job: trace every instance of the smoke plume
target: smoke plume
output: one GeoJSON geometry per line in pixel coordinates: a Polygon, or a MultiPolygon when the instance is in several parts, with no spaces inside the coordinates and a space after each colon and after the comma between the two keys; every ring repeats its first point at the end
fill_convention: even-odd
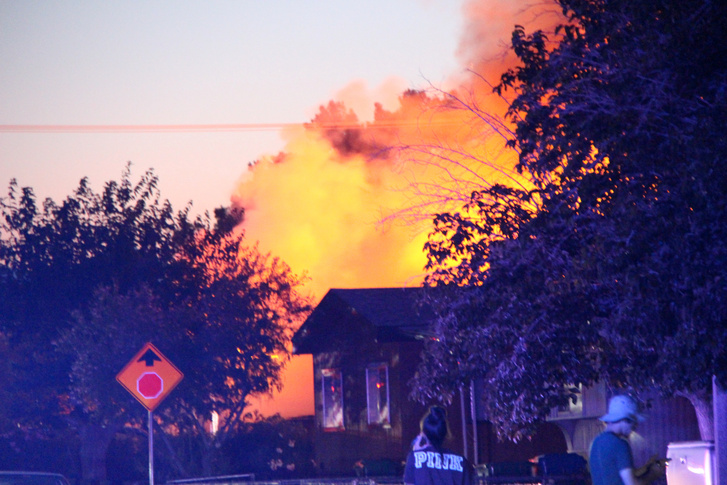
{"type": "Polygon", "coordinates": [[[260,158],[242,176],[232,197],[233,205],[245,208],[244,228],[249,240],[258,240],[262,249],[282,258],[296,273],[309,275],[311,292],[319,300],[329,288],[407,286],[420,285],[426,260],[423,248],[432,214],[460,206],[474,190],[493,183],[523,184],[513,171],[516,154],[505,146],[510,127],[502,121],[508,103],[492,94],[492,85],[513,60],[506,54],[510,31],[516,23],[531,27],[548,19],[545,6],[534,7],[509,0],[470,1],[464,10],[467,28],[462,37],[458,57],[464,67],[442,86],[425,85],[413,91],[395,77],[372,89],[358,79],[340,89],[334,99],[321,105],[311,123],[284,132],[285,151],[260,158]]]}

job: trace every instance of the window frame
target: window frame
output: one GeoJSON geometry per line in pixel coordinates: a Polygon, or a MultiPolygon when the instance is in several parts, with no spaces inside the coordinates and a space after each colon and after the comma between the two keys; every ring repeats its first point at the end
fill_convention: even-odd
{"type": "Polygon", "coordinates": [[[345,430],[345,421],[343,395],[343,384],[342,373],[339,368],[326,368],[321,370],[321,385],[322,419],[321,423],[324,430],[330,431],[345,430]]]}
{"type": "Polygon", "coordinates": [[[380,426],[386,428],[391,428],[390,380],[389,377],[389,367],[387,363],[381,362],[368,364],[365,370],[367,423],[371,426],[380,426]],[[379,384],[385,389],[384,395],[382,400],[382,391],[374,392],[373,385],[380,389],[379,384]],[[382,413],[382,401],[384,406],[384,413],[382,413]]]}

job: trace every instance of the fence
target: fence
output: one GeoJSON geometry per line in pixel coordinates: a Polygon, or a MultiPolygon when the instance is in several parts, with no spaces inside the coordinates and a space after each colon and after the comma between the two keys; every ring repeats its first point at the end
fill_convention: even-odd
{"type": "Polygon", "coordinates": [[[178,480],[167,481],[167,485],[403,485],[403,481],[402,477],[354,477],[332,478],[317,478],[286,480],[263,480],[261,481],[255,480],[255,474],[242,474],[236,475],[178,480]]]}
{"type": "MultiPolygon", "coordinates": [[[[166,485],[403,485],[402,477],[369,477],[325,478],[282,480],[267,480],[261,481],[255,480],[254,474],[238,475],[169,481],[166,485]]],[[[477,476],[476,485],[584,485],[590,482],[586,476],[568,476],[506,476],[494,477],[477,476]]]]}

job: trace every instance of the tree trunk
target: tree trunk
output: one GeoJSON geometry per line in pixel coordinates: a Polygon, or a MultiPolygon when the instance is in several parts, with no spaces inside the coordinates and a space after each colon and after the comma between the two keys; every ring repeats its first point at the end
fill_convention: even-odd
{"type": "Polygon", "coordinates": [[[214,472],[213,468],[214,454],[215,454],[214,437],[203,435],[202,444],[202,450],[201,463],[204,476],[211,476],[214,472]]]}
{"type": "Polygon", "coordinates": [[[177,452],[174,446],[171,442],[167,433],[163,432],[156,434],[161,437],[162,441],[164,444],[171,459],[171,463],[178,477],[185,477],[190,475],[183,461],[179,459],[177,452]]]}
{"type": "Polygon", "coordinates": [[[686,392],[678,393],[687,398],[693,406],[695,410],[700,432],[701,440],[710,441],[714,440],[714,421],[712,399],[711,393],[706,390],[698,393],[692,392],[686,392]]]}
{"type": "Polygon", "coordinates": [[[80,449],[79,453],[80,457],[82,476],[83,481],[87,483],[98,483],[103,480],[107,479],[106,459],[109,446],[116,432],[116,426],[104,426],[97,424],[88,423],[83,425],[80,430],[80,449]]]}

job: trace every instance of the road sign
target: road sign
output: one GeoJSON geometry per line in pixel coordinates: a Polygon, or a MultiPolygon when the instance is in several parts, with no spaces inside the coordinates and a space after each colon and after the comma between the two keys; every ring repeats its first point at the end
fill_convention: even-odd
{"type": "Polygon", "coordinates": [[[123,386],[143,405],[150,411],[153,411],[183,378],[183,374],[150,343],[146,343],[142,348],[117,375],[117,381],[123,386]]]}

